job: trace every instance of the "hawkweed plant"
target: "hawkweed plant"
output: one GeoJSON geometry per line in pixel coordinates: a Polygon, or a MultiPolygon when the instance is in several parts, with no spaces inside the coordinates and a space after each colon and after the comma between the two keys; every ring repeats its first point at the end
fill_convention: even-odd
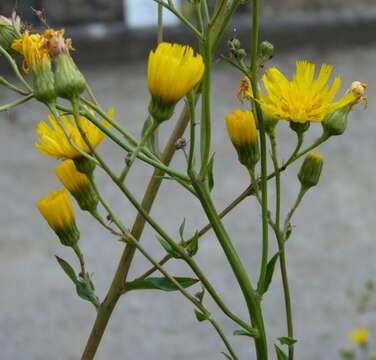
{"type": "MultiPolygon", "coordinates": [[[[0,17],[0,51],[15,73],[19,84],[13,84],[2,78],[1,85],[19,95],[19,99],[0,107],[3,112],[29,101],[40,101],[48,111],[48,121],[42,121],[36,126],[37,137],[35,147],[41,154],[57,159],[56,174],[63,187],[38,201],[37,207],[62,244],[72,249],[78,260],[79,269],[57,256],[58,264],[74,284],[79,297],[94,305],[96,318],[81,358],[93,360],[116,304],[131,290],[148,289],[179,292],[191,304],[198,322],[207,322],[223,343],[222,355],[229,359],[239,359],[231,337],[242,335],[245,342],[251,342],[257,360],[272,358],[293,360],[296,341],[288,277],[286,246],[293,229],[293,217],[307,192],[318,184],[323,170],[324,156],[315,149],[345,131],[349,114],[355,105],[366,100],[367,85],[357,80],[343,89],[339,75],[332,80],[333,66],[323,64],[317,72],[316,65],[308,61],[296,61],[296,73],[289,79],[277,67],[268,67],[268,60],[273,56],[274,48],[270,42],[259,42],[259,14],[260,0],[252,0],[250,23],[250,51],[248,55],[237,38],[228,41],[229,53],[221,57],[239,72],[239,109],[229,109],[225,120],[229,137],[238,155],[239,163],[249,173],[249,186],[222,211],[218,210],[210,194],[215,180],[213,169],[214,153],[211,144],[212,130],[212,70],[217,59],[217,49],[236,10],[244,4],[243,0],[218,0],[211,12],[206,0],[186,1],[193,18],[188,18],[175,7],[173,1],[151,0],[158,4],[158,22],[156,47],[150,50],[147,69],[147,84],[151,99],[147,105],[149,114],[143,125],[141,138],[134,137],[115,117],[113,109],[106,111],[96,98],[85,77],[75,63],[72,40],[65,37],[64,30],[47,29],[39,33],[33,32],[14,14],[11,19],[0,17]],[[92,216],[124,248],[107,294],[96,294],[93,276],[94,264],[90,264],[90,273],[80,246],[80,231],[75,219],[74,201],[88,216],[92,216]],[[167,178],[179,184],[201,205],[207,219],[207,225],[188,238],[178,240],[167,232],[150,213],[161,184],[167,178]],[[231,235],[231,229],[226,228],[222,219],[245,199],[251,197],[260,205],[262,230],[259,238],[261,249],[257,282],[252,279],[240,256],[231,235]],[[195,259],[202,236],[212,229],[237,282],[249,316],[243,319],[230,308],[195,259]],[[282,276],[286,331],[279,339],[270,356],[268,329],[263,316],[263,300],[270,287],[277,263],[282,276]],[[117,213],[102,195],[96,183],[96,173],[103,171],[111,183],[138,212],[133,225],[124,223],[121,214],[117,213]],[[196,39],[196,50],[185,44],[172,44],[163,39],[163,11],[171,11],[196,39]],[[281,209],[281,173],[295,162],[302,162],[296,177],[301,187],[288,213],[283,215],[281,209]],[[137,160],[155,169],[141,201],[127,187],[127,176],[137,160]],[[126,164],[120,173],[115,172],[97,149],[103,140],[113,141],[124,154],[126,164]],[[290,157],[282,163],[278,155],[278,127],[285,126],[286,120],[296,136],[296,144],[292,144],[290,157]],[[160,260],[142,245],[141,239],[146,223],[152,227],[166,253],[160,260]],[[127,275],[138,250],[150,264],[150,269],[132,280],[127,275]],[[158,128],[168,121],[175,121],[175,126],[161,152],[156,139],[158,128]],[[232,321],[235,329],[234,334],[227,334],[212,314],[210,307],[215,307],[232,321]],[[187,264],[191,275],[177,277],[165,268],[165,264],[172,260],[187,264]],[[175,151],[183,148],[186,155],[186,168],[174,169],[170,164],[175,151]],[[311,143],[305,144],[305,135],[311,124],[322,127],[321,136],[311,143]],[[174,120],[176,104],[185,101],[182,113],[174,120]],[[270,241],[276,241],[279,251],[272,255],[269,249],[270,241]],[[270,187],[274,188],[275,200],[271,201],[268,197],[270,187]],[[194,293],[190,287],[199,283],[202,291],[194,293]],[[267,172],[269,162],[273,169],[272,173],[267,172]],[[184,133],[189,141],[182,141],[184,133]]],[[[353,339],[365,342],[366,336],[359,331],[353,339]]]]}

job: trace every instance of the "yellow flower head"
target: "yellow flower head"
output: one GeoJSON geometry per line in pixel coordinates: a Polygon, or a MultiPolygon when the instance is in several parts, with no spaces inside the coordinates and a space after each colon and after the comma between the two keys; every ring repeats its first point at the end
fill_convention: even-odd
{"type": "Polygon", "coordinates": [[[257,133],[255,121],[252,112],[246,111],[242,111],[237,109],[233,113],[229,114],[225,117],[227,130],[231,140],[235,146],[242,146],[247,144],[257,142],[257,133]]]}
{"type": "Polygon", "coordinates": [[[79,192],[83,188],[84,188],[90,185],[89,180],[86,175],[78,171],[75,165],[73,160],[69,159],[59,164],[56,169],[56,174],[59,179],[66,189],[71,193],[75,193],[79,192]]]}
{"type": "Polygon", "coordinates": [[[58,236],[63,244],[67,246],[72,246],[78,242],[79,234],[75,223],[75,219],[73,205],[71,201],[67,190],[63,189],[64,190],[55,191],[51,192],[48,196],[39,200],[37,204],[38,209],[49,225],[55,232],[58,236]]]}
{"type": "MultiPolygon", "coordinates": [[[[50,124],[42,120],[38,125],[36,130],[39,138],[35,145],[36,148],[44,155],[54,157],[58,159],[73,159],[81,157],[80,152],[70,144],[58,122],[52,115],[47,116],[50,124]]],[[[90,153],[90,150],[81,135],[73,116],[61,116],[62,125],[64,126],[70,139],[75,145],[77,147],[86,153],[90,153]]],[[[80,121],[81,126],[87,137],[91,146],[94,148],[102,141],[105,135],[102,131],[85,117],[81,116],[80,121]]],[[[113,112],[111,108],[108,113],[109,117],[112,117],[113,112]]],[[[108,127],[108,123],[104,121],[104,124],[108,127]]]]}
{"type": "Polygon", "coordinates": [[[296,61],[296,72],[290,82],[277,68],[273,67],[266,72],[262,79],[266,90],[266,94],[261,94],[260,101],[263,111],[278,119],[282,119],[298,123],[315,122],[320,122],[330,113],[354,102],[355,96],[351,91],[346,93],[338,100],[334,100],[341,86],[341,80],[338,75],[330,86],[328,83],[334,68],[329,65],[323,64],[317,78],[315,78],[315,65],[306,61],[296,61]]]}
{"type": "Polygon", "coordinates": [[[81,209],[91,211],[96,209],[98,203],[98,199],[97,195],[90,182],[86,175],[77,170],[76,166],[73,160],[69,159],[59,164],[56,169],[56,174],[59,179],[66,189],[71,193],[78,203],[81,209]]]}
{"type": "Polygon", "coordinates": [[[368,329],[364,328],[357,328],[352,331],[350,335],[350,340],[356,344],[360,346],[364,346],[367,345],[369,336],[370,335],[368,329]]]}
{"type": "Polygon", "coordinates": [[[50,57],[47,50],[44,46],[44,42],[42,37],[38,34],[30,34],[29,32],[25,32],[20,39],[15,40],[12,45],[12,48],[19,53],[24,57],[23,65],[23,69],[26,74],[38,67],[44,65],[51,66],[50,57]]]}
{"type": "Polygon", "coordinates": [[[257,132],[255,120],[253,115],[251,112],[247,112],[236,110],[232,113],[227,115],[225,119],[228,133],[231,140],[238,153],[239,161],[246,166],[252,166],[257,163],[259,156],[257,132]]]}
{"type": "Polygon", "coordinates": [[[168,43],[160,43],[155,51],[151,51],[149,55],[148,68],[148,87],[152,97],[167,104],[172,105],[176,103],[192,89],[202,78],[204,71],[204,64],[201,55],[195,55],[192,47],[168,43]]]}

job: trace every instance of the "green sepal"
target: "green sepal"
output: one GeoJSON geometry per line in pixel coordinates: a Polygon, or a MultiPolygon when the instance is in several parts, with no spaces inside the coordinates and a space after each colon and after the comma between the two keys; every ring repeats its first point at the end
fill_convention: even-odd
{"type": "Polygon", "coordinates": [[[82,173],[88,176],[89,179],[92,175],[94,171],[96,166],[95,162],[94,162],[86,157],[82,156],[80,156],[78,157],[73,159],[77,170],[82,173]]]}
{"type": "MultiPolygon", "coordinates": [[[[145,145],[154,155],[156,153],[155,134],[150,134],[146,140],[145,145]]],[[[148,116],[143,125],[141,136],[142,139],[147,132],[148,132],[151,127],[153,127],[153,118],[149,116],[148,116]]]]}
{"type": "Polygon", "coordinates": [[[32,69],[32,73],[33,89],[33,94],[36,99],[41,102],[47,104],[51,104],[55,102],[57,97],[55,89],[54,80],[54,76],[52,71],[50,65],[46,64],[42,64],[32,69]]]}
{"type": "Polygon", "coordinates": [[[152,97],[148,108],[149,113],[156,122],[160,124],[161,123],[168,120],[173,116],[175,108],[176,103],[170,104],[166,103],[161,99],[155,98],[157,97],[152,97]]]}
{"type": "MultiPolygon", "coordinates": [[[[178,287],[169,279],[165,277],[149,277],[149,278],[127,282],[124,287],[124,289],[126,292],[134,290],[159,290],[169,292],[178,290],[178,287]]],[[[193,278],[185,277],[173,277],[183,288],[187,288],[192,286],[198,282],[199,280],[193,278]]]]}
{"type": "Polygon", "coordinates": [[[80,237],[80,233],[75,223],[73,223],[68,226],[63,228],[58,229],[54,229],[56,233],[60,240],[61,244],[65,246],[72,247],[78,243],[80,237]]]}

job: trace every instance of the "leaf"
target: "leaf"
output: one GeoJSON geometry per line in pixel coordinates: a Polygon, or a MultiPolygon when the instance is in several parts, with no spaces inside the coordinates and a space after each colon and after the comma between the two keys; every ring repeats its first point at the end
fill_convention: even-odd
{"type": "Polygon", "coordinates": [[[231,356],[224,352],[221,352],[222,356],[223,354],[225,358],[226,357],[228,360],[234,360],[231,356]]]}
{"type": "Polygon", "coordinates": [[[196,315],[196,319],[200,322],[202,322],[208,320],[207,316],[203,313],[200,311],[196,309],[194,309],[195,315],[196,315]]]}
{"type": "Polygon", "coordinates": [[[267,266],[266,274],[265,278],[265,282],[262,293],[266,293],[270,286],[273,276],[276,263],[279,257],[279,252],[275,254],[268,263],[267,266]]]}
{"type": "Polygon", "coordinates": [[[297,341],[297,340],[290,337],[282,337],[278,338],[278,339],[282,345],[286,345],[290,346],[296,343],[297,341]]]}
{"type": "Polygon", "coordinates": [[[55,256],[59,264],[68,277],[76,284],[77,280],[77,277],[74,270],[69,264],[68,262],[61,258],[57,256],[55,256]]]}
{"type": "Polygon", "coordinates": [[[214,155],[216,154],[213,154],[207,166],[208,184],[210,193],[213,190],[214,186],[214,176],[213,172],[214,168],[214,155]]]}
{"type": "Polygon", "coordinates": [[[202,287],[202,290],[195,294],[195,296],[199,301],[201,304],[203,301],[203,300],[205,293],[205,289],[206,288],[202,287]]]}
{"type": "Polygon", "coordinates": [[[277,355],[277,359],[280,360],[288,360],[288,358],[286,354],[276,345],[275,346],[276,353],[277,355]]]}
{"type": "Polygon", "coordinates": [[[169,254],[173,257],[179,259],[177,258],[181,258],[181,256],[178,252],[174,250],[170,244],[165,240],[162,238],[158,238],[159,241],[162,246],[166,251],[169,254]]]}
{"type": "Polygon", "coordinates": [[[184,242],[184,231],[185,227],[186,219],[184,218],[180,226],[179,227],[179,233],[181,241],[184,242]]]}
{"type": "MultiPolygon", "coordinates": [[[[145,144],[146,147],[153,153],[155,153],[155,134],[150,134],[145,144]]],[[[145,134],[150,128],[153,124],[153,120],[151,116],[148,116],[148,117],[145,121],[143,126],[142,133],[141,137],[143,138],[145,134]]]]}
{"type": "Polygon", "coordinates": [[[255,329],[253,329],[253,332],[248,331],[244,330],[235,330],[233,333],[234,336],[247,336],[253,338],[257,336],[258,334],[257,330],[255,329]]]}
{"type": "MultiPolygon", "coordinates": [[[[165,277],[157,278],[159,277],[150,277],[145,279],[129,282],[125,284],[126,291],[137,290],[155,290],[170,291],[174,291],[178,290],[177,286],[169,279],[165,277]]],[[[199,281],[196,279],[185,277],[173,277],[183,288],[187,288],[197,283],[199,281]]]]}
{"type": "Polygon", "coordinates": [[[196,232],[191,241],[187,249],[190,256],[195,256],[198,251],[198,244],[199,236],[198,232],[196,232]]]}
{"type": "Polygon", "coordinates": [[[76,283],[76,290],[79,297],[90,302],[97,308],[99,305],[99,300],[95,294],[94,291],[91,280],[87,280],[87,281],[79,279],[76,283]]]}

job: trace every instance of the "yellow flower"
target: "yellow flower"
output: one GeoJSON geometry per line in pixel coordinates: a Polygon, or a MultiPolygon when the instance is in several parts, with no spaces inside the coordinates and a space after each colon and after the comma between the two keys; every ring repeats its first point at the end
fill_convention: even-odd
{"type": "Polygon", "coordinates": [[[360,346],[364,346],[367,345],[369,336],[370,335],[368,329],[364,328],[357,328],[352,331],[350,335],[350,340],[356,344],[360,346]]]}
{"type": "Polygon", "coordinates": [[[193,88],[202,78],[204,71],[204,64],[201,55],[195,55],[194,50],[190,47],[177,44],[165,43],[160,43],[155,51],[151,51],[149,55],[148,66],[148,87],[152,97],[151,112],[153,116],[163,118],[162,121],[172,116],[173,106],[193,88]],[[159,109],[160,116],[158,116],[158,107],[163,109],[159,109]],[[167,107],[168,112],[162,107],[167,107]]]}
{"type": "Polygon", "coordinates": [[[255,165],[259,159],[259,154],[257,132],[256,125],[253,114],[250,112],[244,112],[236,109],[233,113],[227,115],[225,119],[228,133],[231,140],[238,153],[239,159],[240,162],[247,167],[255,165]]]}
{"type": "Polygon", "coordinates": [[[24,73],[28,73],[32,70],[42,65],[50,66],[50,58],[49,54],[47,50],[44,46],[44,42],[43,37],[39,34],[30,34],[29,32],[25,32],[20,39],[15,40],[12,45],[12,48],[19,53],[24,57],[23,66],[24,73]]]}
{"type": "MultiPolygon", "coordinates": [[[[42,120],[38,125],[36,130],[39,138],[35,145],[35,146],[42,154],[60,159],[72,159],[81,158],[81,153],[72,146],[55,118],[51,115],[48,116],[50,124],[42,120]]],[[[73,117],[74,116],[61,116],[61,120],[71,141],[80,149],[86,153],[90,153],[90,150],[82,137],[73,117]]],[[[81,116],[80,121],[83,130],[88,138],[90,145],[94,148],[102,141],[105,135],[102,131],[85,117],[81,116]]],[[[113,113],[111,107],[107,115],[112,119],[113,113]]],[[[105,120],[104,122],[105,126],[109,125],[105,120]]]]}
{"type": "Polygon", "coordinates": [[[78,203],[82,210],[93,211],[96,209],[98,203],[98,199],[97,195],[90,182],[86,175],[78,171],[75,164],[73,160],[69,159],[59,164],[56,169],[56,174],[59,179],[66,189],[71,193],[78,203]]]}
{"type": "Polygon", "coordinates": [[[341,80],[338,75],[334,80],[330,87],[328,83],[334,68],[329,65],[323,64],[318,75],[317,79],[315,79],[315,65],[306,61],[296,61],[296,72],[290,82],[277,68],[273,67],[266,72],[262,79],[266,90],[266,94],[261,94],[260,101],[263,111],[269,114],[275,118],[287,120],[298,123],[315,122],[320,122],[330,113],[355,101],[355,96],[351,91],[344,94],[339,100],[335,101],[335,98],[341,86],[341,80]]]}
{"type": "Polygon", "coordinates": [[[39,200],[37,206],[41,214],[60,239],[63,245],[70,246],[74,246],[77,242],[79,238],[79,233],[75,223],[75,219],[73,207],[68,191],[64,189],[62,190],[51,192],[48,196],[39,200]]]}

